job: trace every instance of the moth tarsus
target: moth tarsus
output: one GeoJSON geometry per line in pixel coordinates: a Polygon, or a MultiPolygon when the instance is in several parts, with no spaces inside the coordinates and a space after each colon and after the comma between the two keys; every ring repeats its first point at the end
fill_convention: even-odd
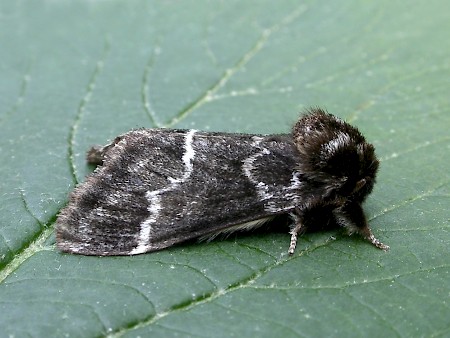
{"type": "Polygon", "coordinates": [[[159,250],[190,239],[209,237],[237,230],[247,230],[257,227],[279,214],[289,214],[293,221],[288,253],[292,255],[297,244],[297,238],[306,231],[338,226],[344,227],[349,234],[358,234],[378,248],[387,250],[388,246],[381,243],[371,232],[361,206],[372,190],[379,164],[372,146],[356,128],[319,108],[314,108],[307,111],[294,126],[291,134],[269,135],[237,134],[170,129],[137,129],[120,136],[104,147],[93,147],[87,154],[88,163],[99,165],[91,175],[71,193],[68,206],[62,210],[57,220],[56,235],[58,248],[65,252],[89,255],[130,255],[159,250]]]}

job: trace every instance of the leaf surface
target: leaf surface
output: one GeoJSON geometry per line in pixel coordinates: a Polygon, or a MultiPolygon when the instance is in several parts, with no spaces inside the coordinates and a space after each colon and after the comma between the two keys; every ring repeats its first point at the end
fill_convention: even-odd
{"type": "Polygon", "coordinates": [[[211,337],[382,336],[448,336],[450,332],[450,231],[449,214],[450,86],[449,3],[445,1],[395,1],[322,3],[314,0],[300,3],[288,1],[199,1],[167,2],[145,1],[0,1],[0,208],[0,336],[134,337],[139,335],[211,337]],[[93,144],[103,144],[123,132],[139,127],[195,128],[201,130],[256,133],[287,133],[303,108],[318,105],[358,126],[375,146],[382,163],[377,185],[365,205],[372,229],[392,249],[385,254],[357,238],[350,238],[337,231],[309,234],[301,237],[295,256],[286,256],[290,236],[282,231],[264,234],[234,235],[224,240],[179,246],[151,254],[129,257],[87,257],[63,254],[56,250],[53,227],[58,212],[67,202],[68,193],[94,169],[85,163],[85,151],[93,144]]]}

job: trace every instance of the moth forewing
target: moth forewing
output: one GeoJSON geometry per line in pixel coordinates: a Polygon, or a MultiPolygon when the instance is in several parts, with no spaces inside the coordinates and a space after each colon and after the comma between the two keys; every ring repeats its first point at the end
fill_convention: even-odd
{"type": "Polygon", "coordinates": [[[103,148],[108,150],[96,159],[103,156],[103,165],[73,191],[69,204],[58,217],[57,234],[58,246],[62,251],[96,255],[136,254],[161,249],[186,240],[246,228],[253,228],[272,215],[283,213],[295,208],[297,202],[298,178],[295,171],[296,149],[292,142],[266,141],[266,136],[240,134],[206,133],[190,130],[178,130],[171,132],[164,129],[143,129],[130,132],[119,137],[119,141],[112,147],[95,148],[91,153],[101,153],[103,148]]]}

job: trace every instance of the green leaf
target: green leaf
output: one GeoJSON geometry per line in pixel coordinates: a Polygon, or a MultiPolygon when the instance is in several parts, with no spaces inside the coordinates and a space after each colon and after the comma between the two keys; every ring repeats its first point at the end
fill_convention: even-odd
{"type": "Polygon", "coordinates": [[[34,1],[0,1],[0,263],[0,336],[33,337],[65,336],[78,337],[192,336],[215,337],[373,336],[442,337],[450,335],[450,231],[449,214],[450,86],[449,1],[350,1],[331,2],[309,1],[193,1],[168,2],[146,1],[34,1]],[[136,127],[170,127],[233,132],[270,133],[287,132],[303,108],[318,104],[358,126],[376,147],[382,165],[376,188],[364,206],[375,234],[392,249],[383,253],[357,238],[350,238],[337,231],[304,235],[293,258],[286,255],[290,235],[282,232],[233,236],[208,243],[187,244],[144,256],[100,258],[62,254],[55,249],[53,229],[57,213],[67,202],[68,193],[93,170],[85,164],[84,155],[90,145],[105,143],[120,133],[136,127]]]}

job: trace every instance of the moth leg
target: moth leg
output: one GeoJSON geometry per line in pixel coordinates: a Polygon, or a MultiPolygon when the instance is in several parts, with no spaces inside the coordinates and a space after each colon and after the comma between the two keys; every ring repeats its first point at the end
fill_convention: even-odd
{"type": "Polygon", "coordinates": [[[375,237],[371,230],[368,226],[364,226],[366,227],[361,228],[357,231],[362,237],[376,247],[385,251],[389,250],[390,247],[389,246],[384,244],[379,240],[375,237]]]}
{"type": "Polygon", "coordinates": [[[297,244],[297,241],[299,233],[303,233],[305,230],[305,228],[301,217],[296,214],[293,213],[289,215],[294,219],[294,227],[290,230],[291,238],[288,253],[289,255],[293,255],[297,244]]]}
{"type": "Polygon", "coordinates": [[[366,240],[376,247],[385,251],[389,250],[389,246],[384,244],[376,238],[369,227],[365,216],[362,209],[361,205],[357,203],[350,203],[334,210],[334,212],[337,222],[346,229],[349,235],[351,235],[355,233],[360,235],[366,240]]]}

